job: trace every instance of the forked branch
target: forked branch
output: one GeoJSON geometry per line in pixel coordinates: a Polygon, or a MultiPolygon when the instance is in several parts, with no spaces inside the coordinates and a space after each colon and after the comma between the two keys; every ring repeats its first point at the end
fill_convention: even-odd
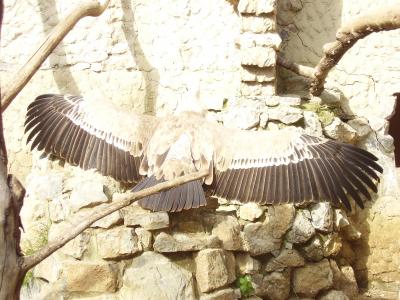
{"type": "Polygon", "coordinates": [[[128,193],[121,199],[104,207],[99,208],[89,215],[72,222],[70,229],[65,231],[64,235],[52,241],[44,247],[32,255],[23,258],[21,269],[25,272],[32,268],[57,250],[64,246],[68,242],[77,236],[95,222],[100,219],[124,207],[128,206],[134,202],[142,198],[183,184],[187,182],[202,178],[208,175],[209,171],[208,170],[204,170],[195,173],[179,177],[169,181],[161,183],[149,188],[133,193],[128,193]]]}
{"type": "Polygon", "coordinates": [[[24,87],[40,67],[45,60],[60,42],[72,29],[79,20],[87,16],[95,17],[101,15],[108,5],[110,0],[89,0],[91,1],[81,4],[71,12],[67,17],[54,27],[54,28],[43,43],[28,61],[5,86],[6,88],[2,94],[1,101],[1,111],[4,112],[13,100],[24,87]]]}

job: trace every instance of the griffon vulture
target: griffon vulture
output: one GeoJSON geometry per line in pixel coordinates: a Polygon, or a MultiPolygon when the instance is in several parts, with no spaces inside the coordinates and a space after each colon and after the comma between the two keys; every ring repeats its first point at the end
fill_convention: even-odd
{"type": "Polygon", "coordinates": [[[364,199],[371,199],[371,191],[377,192],[378,173],[383,169],[376,163],[377,158],[370,153],[357,147],[332,140],[310,136],[296,131],[284,129],[275,131],[250,131],[228,128],[207,120],[201,111],[183,111],[178,114],[161,118],[116,109],[110,104],[87,100],[79,96],[47,94],[37,97],[28,107],[24,130],[29,133],[28,142],[32,140],[32,147],[65,159],[69,164],[78,165],[84,169],[96,169],[103,174],[124,183],[139,182],[132,191],[138,191],[166,180],[205,168],[209,170],[209,175],[202,180],[193,181],[167,191],[141,199],[139,203],[142,207],[155,211],[175,212],[206,205],[206,199],[201,185],[209,185],[216,196],[247,202],[251,201],[263,204],[295,203],[329,200],[336,204],[342,203],[350,210],[349,195],[362,208],[364,199]]]}

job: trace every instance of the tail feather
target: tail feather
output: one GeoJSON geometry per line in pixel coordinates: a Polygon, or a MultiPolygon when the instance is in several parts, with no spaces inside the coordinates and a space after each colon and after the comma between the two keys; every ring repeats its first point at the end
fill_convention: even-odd
{"type": "MultiPolygon", "coordinates": [[[[177,212],[181,211],[206,205],[206,200],[204,192],[202,188],[202,184],[201,180],[196,180],[181,185],[166,191],[148,196],[139,200],[138,203],[142,208],[148,209],[154,211],[160,211],[177,212]]],[[[165,180],[158,180],[153,176],[142,179],[132,190],[132,192],[137,192],[146,188],[148,188],[164,181],[165,180]]]]}

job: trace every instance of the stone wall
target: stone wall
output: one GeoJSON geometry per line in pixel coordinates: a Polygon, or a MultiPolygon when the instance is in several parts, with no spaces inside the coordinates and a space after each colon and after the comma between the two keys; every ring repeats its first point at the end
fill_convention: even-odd
{"type": "MultiPolygon", "coordinates": [[[[101,17],[82,20],[50,57],[5,113],[5,130],[10,159],[10,172],[16,174],[24,181],[28,191],[22,213],[25,230],[23,241],[24,252],[30,253],[60,234],[66,224],[70,224],[75,216],[83,216],[95,207],[114,200],[127,189],[111,179],[40,157],[40,153],[30,153],[23,134],[23,122],[26,106],[40,93],[59,92],[95,97],[102,101],[112,101],[123,108],[158,114],[171,113],[188,94],[187,87],[199,80],[199,96],[210,110],[209,118],[228,126],[254,130],[272,130],[287,126],[318,136],[324,136],[360,145],[378,155],[385,169],[378,200],[364,211],[350,214],[326,204],[298,208],[288,205],[270,207],[226,202],[221,199],[210,199],[207,208],[177,214],[149,213],[134,205],[100,221],[34,269],[27,277],[24,298],[61,299],[232,299],[241,297],[239,282],[243,294],[269,299],[306,298],[329,299],[352,299],[368,282],[387,299],[394,299],[399,281],[399,261],[392,255],[400,246],[397,238],[392,237],[399,225],[400,208],[397,200],[392,141],[386,133],[387,122],[383,119],[394,109],[390,93],[396,79],[395,57],[396,41],[390,33],[370,36],[375,40],[357,50],[366,52],[370,62],[375,54],[386,58],[385,64],[364,73],[356,68],[356,59],[364,55],[350,52],[352,60],[342,66],[343,72],[329,77],[329,91],[320,98],[301,99],[307,89],[299,78],[278,69],[280,80],[276,80],[275,56],[278,49],[291,60],[314,65],[323,42],[330,41],[341,21],[357,11],[357,3],[285,1],[203,1],[181,0],[137,1],[113,1],[101,17]],[[274,97],[276,83],[282,92],[298,95],[274,97]],[[276,17],[279,25],[280,37],[276,33],[276,17]],[[370,84],[373,80],[376,89],[371,93],[370,84]],[[390,78],[383,70],[390,70],[390,78]]],[[[0,69],[3,87],[19,67],[26,61],[49,30],[80,1],[51,1],[27,2],[7,0],[3,32],[0,69]]]]}

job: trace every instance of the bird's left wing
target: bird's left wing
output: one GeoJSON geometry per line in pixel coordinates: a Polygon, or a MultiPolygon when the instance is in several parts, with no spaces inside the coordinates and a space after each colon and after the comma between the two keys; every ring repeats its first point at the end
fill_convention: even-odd
{"type": "Polygon", "coordinates": [[[94,168],[103,174],[111,176],[117,180],[124,182],[138,181],[140,177],[139,172],[140,162],[149,140],[158,122],[154,117],[121,110],[108,103],[87,99],[80,96],[75,96],[51,94],[46,94],[38,97],[28,106],[25,124],[25,131],[29,132],[28,142],[32,140],[32,149],[36,148],[64,159],[71,164],[78,165],[84,169],[94,168]]]}
{"type": "Polygon", "coordinates": [[[360,194],[364,195],[367,199],[371,199],[370,190],[377,192],[376,182],[380,181],[377,172],[382,172],[382,168],[376,163],[377,158],[369,152],[352,145],[302,134],[298,131],[285,129],[274,131],[249,131],[224,128],[220,126],[213,131],[218,132],[214,139],[215,150],[214,161],[216,172],[213,183],[216,195],[229,199],[235,199],[244,202],[252,201],[267,204],[314,202],[328,200],[338,203],[342,202],[347,208],[351,208],[347,195],[351,196],[359,206],[364,207],[360,194]]]}

